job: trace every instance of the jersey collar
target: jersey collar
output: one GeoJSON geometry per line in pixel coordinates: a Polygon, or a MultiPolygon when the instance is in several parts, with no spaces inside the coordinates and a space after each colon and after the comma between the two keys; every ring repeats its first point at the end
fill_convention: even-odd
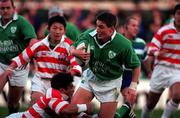
{"type": "Polygon", "coordinates": [[[4,28],[4,29],[13,21],[17,20],[18,18],[18,14],[15,12],[13,16],[13,19],[8,22],[5,26],[2,26],[2,16],[0,14],[0,26],[4,28]]]}
{"type": "Polygon", "coordinates": [[[99,44],[96,37],[97,32],[96,29],[89,33],[90,36],[92,36],[99,47],[102,48],[113,40],[117,32],[116,31],[115,29],[112,36],[111,35],[111,40],[108,41],[102,45],[99,45],[99,44]]]}
{"type": "MultiPolygon", "coordinates": [[[[50,45],[49,40],[48,39],[49,35],[45,37],[42,41],[45,45],[49,47],[50,45]]],[[[65,35],[63,35],[61,39],[59,44],[63,42],[64,42],[65,38],[65,35]]]]}

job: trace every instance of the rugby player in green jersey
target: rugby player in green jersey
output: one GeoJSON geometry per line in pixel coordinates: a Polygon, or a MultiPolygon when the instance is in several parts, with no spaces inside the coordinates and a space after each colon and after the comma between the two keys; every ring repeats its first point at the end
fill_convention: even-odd
{"type": "MultiPolygon", "coordinates": [[[[29,45],[30,41],[32,42],[36,40],[36,35],[33,27],[25,18],[21,16],[16,13],[16,9],[13,0],[1,0],[0,3],[0,52],[0,74],[2,74],[6,69],[10,63],[10,62],[12,58],[17,56],[18,55],[29,45]]],[[[17,112],[19,104],[18,104],[24,88],[28,75],[29,70],[29,66],[24,66],[26,67],[19,68],[15,70],[13,74],[9,80],[9,84],[8,101],[8,105],[9,113],[17,112]]],[[[5,80],[6,81],[9,79],[5,80]]]]}
{"type": "Polygon", "coordinates": [[[95,97],[101,103],[100,110],[98,117],[103,118],[113,118],[116,111],[118,100],[119,95],[122,82],[123,64],[127,67],[132,69],[133,74],[132,77],[132,81],[129,88],[127,92],[129,101],[133,104],[136,98],[136,92],[137,84],[140,73],[140,62],[132,46],[131,42],[122,35],[116,32],[115,28],[116,28],[117,19],[115,15],[105,12],[97,16],[96,23],[96,28],[88,30],[83,33],[79,35],[78,40],[74,44],[71,50],[71,53],[78,56],[83,60],[86,60],[89,55],[85,52],[80,49],[78,50],[74,47],[76,47],[83,42],[87,45],[90,45],[90,52],[89,68],[83,72],[83,79],[81,82],[80,86],[72,98],[72,103],[86,103],[90,102],[95,97]]]}

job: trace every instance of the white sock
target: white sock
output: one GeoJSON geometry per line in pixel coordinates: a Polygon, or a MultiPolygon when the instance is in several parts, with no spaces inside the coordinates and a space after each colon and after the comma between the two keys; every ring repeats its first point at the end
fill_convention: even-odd
{"type": "Polygon", "coordinates": [[[166,104],[162,117],[160,118],[170,118],[171,115],[173,111],[177,109],[178,105],[179,104],[177,104],[171,100],[166,104]]]}
{"type": "Polygon", "coordinates": [[[146,105],[145,105],[142,110],[141,114],[141,118],[150,118],[150,117],[152,110],[149,110],[146,105]]]}

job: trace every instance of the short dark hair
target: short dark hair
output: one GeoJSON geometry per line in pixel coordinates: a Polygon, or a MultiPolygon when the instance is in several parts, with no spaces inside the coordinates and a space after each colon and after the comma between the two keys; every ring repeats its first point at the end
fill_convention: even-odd
{"type": "Polygon", "coordinates": [[[175,16],[176,11],[179,10],[180,10],[180,4],[177,4],[174,9],[173,13],[175,16]]]}
{"type": "Polygon", "coordinates": [[[107,26],[108,27],[113,27],[111,26],[116,27],[117,23],[117,17],[111,13],[107,12],[102,12],[104,13],[99,14],[96,19],[101,21],[105,23],[107,26]]]}
{"type": "Polygon", "coordinates": [[[0,0],[0,2],[5,2],[10,1],[12,6],[15,8],[14,1],[12,0],[0,0]]]}
{"type": "Polygon", "coordinates": [[[64,17],[62,16],[55,16],[48,19],[48,28],[50,28],[52,24],[56,22],[59,23],[61,23],[66,29],[66,21],[64,17]]]}
{"type": "Polygon", "coordinates": [[[73,81],[73,76],[70,75],[72,74],[66,73],[58,73],[54,75],[51,80],[51,87],[58,90],[61,88],[67,89],[67,88],[73,81]]]}

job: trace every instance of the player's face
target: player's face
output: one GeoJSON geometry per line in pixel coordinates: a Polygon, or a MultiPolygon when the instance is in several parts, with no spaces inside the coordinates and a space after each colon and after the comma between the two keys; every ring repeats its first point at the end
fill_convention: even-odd
{"type": "Polygon", "coordinates": [[[15,7],[13,7],[11,1],[8,1],[4,2],[0,2],[0,14],[4,20],[11,20],[13,15],[15,11],[15,7]]]}
{"type": "Polygon", "coordinates": [[[127,33],[133,37],[134,37],[138,34],[139,30],[139,24],[138,20],[134,19],[130,19],[130,20],[128,24],[126,30],[127,28],[127,33]]]}
{"type": "Polygon", "coordinates": [[[72,98],[75,88],[73,84],[70,84],[65,91],[65,94],[70,98],[72,98]]]}
{"type": "Polygon", "coordinates": [[[49,29],[50,36],[52,40],[58,41],[61,40],[63,34],[64,36],[65,32],[65,27],[60,23],[57,22],[53,23],[49,29]]]}
{"type": "Polygon", "coordinates": [[[180,27],[180,10],[177,10],[174,17],[175,18],[175,22],[176,26],[180,27]]]}
{"type": "Polygon", "coordinates": [[[104,22],[97,20],[96,23],[97,37],[99,40],[105,41],[111,37],[113,31],[114,31],[112,27],[107,27],[107,26],[104,22]]]}

